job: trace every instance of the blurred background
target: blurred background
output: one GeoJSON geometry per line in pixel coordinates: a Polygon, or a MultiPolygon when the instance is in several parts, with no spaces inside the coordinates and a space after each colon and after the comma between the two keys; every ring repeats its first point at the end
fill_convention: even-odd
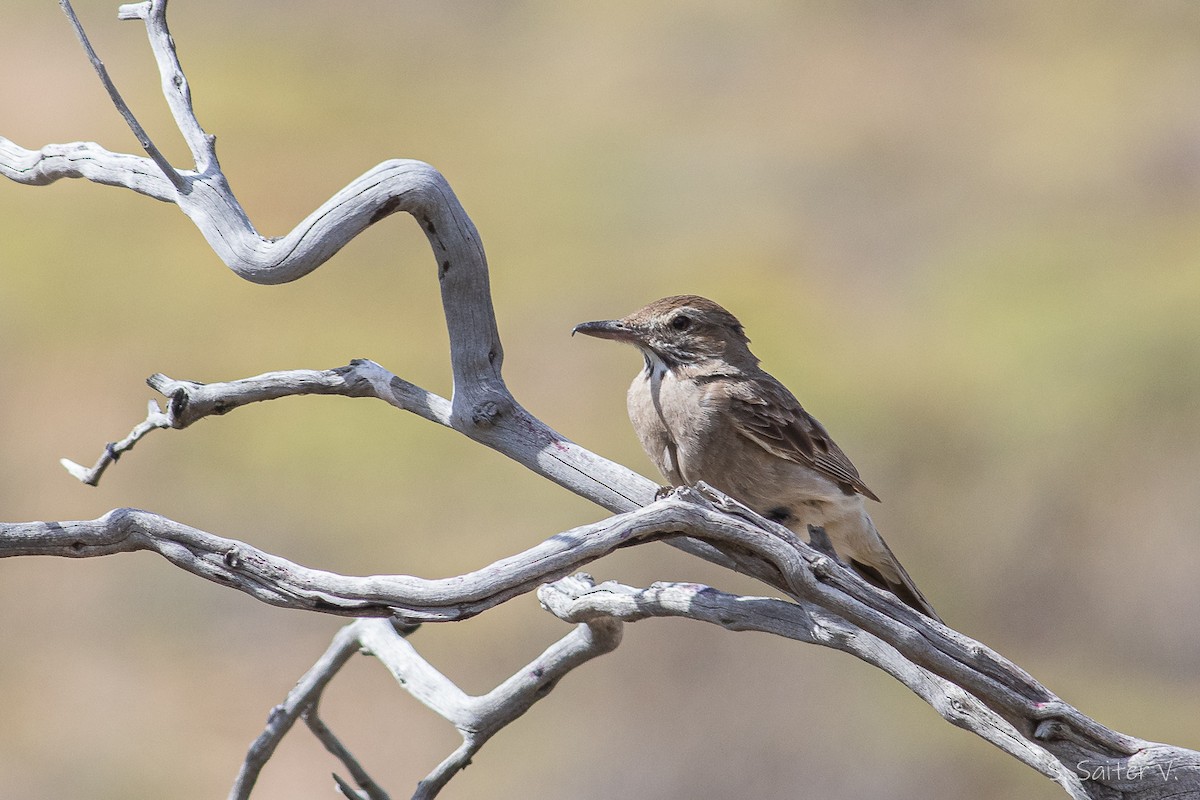
{"type": "MultiPolygon", "coordinates": [[[[872,511],[887,540],[950,625],[996,648],[1099,722],[1144,738],[1200,748],[1200,491],[1200,7],[1187,2],[811,4],[779,2],[456,3],[368,0],[351,4],[175,0],[170,17],[201,122],[217,136],[224,171],[261,232],[279,236],[362,171],[391,156],[425,159],[445,173],[480,230],[489,255],[510,386],[525,407],[577,442],[652,476],[624,415],[624,389],[641,362],[633,350],[568,335],[575,322],[621,315],[659,296],[690,291],[715,298],[744,320],[758,356],[832,432],[885,503],[872,511]]],[[[111,187],[65,181],[43,189],[0,183],[0,520],[93,518],[116,506],[138,506],[316,567],[354,574],[458,575],[605,513],[462,437],[371,400],[287,398],[146,439],[93,489],[72,481],[56,462],[64,456],[86,464],[143,418],[151,372],[208,382],[369,357],[426,388],[448,395],[447,347],[432,259],[419,228],[403,214],[372,228],[316,273],[290,286],[255,287],[228,272],[177,208],[111,187]]],[[[572,673],[547,699],[490,743],[444,794],[453,798],[1058,798],[1060,788],[936,714],[886,675],[839,653],[675,619],[631,624],[619,650],[572,673]]],[[[268,607],[140,553],[93,560],[0,560],[0,798],[223,798],[268,712],[321,653],[342,620],[268,607]]],[[[0,66],[0,133],[26,147],[82,139],[137,152],[55,3],[9,0],[0,66]]],[[[457,745],[456,735],[366,659],[355,659],[326,693],[325,719],[397,799],[457,745]]],[[[525,596],[468,623],[422,628],[413,643],[468,692],[484,693],[568,630],[525,596]]],[[[119,87],[159,146],[181,167],[188,159],[164,107],[142,25],[116,21],[116,3],[80,0],[78,10],[119,87]]],[[[298,729],[267,767],[255,798],[332,798],[334,761],[298,729]]],[[[765,591],[659,545],[628,550],[591,566],[598,579],[703,581],[731,591],[765,591]]]]}

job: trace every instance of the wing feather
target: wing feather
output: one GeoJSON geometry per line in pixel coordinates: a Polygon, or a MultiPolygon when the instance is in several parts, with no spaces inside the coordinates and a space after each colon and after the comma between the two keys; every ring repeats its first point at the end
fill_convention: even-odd
{"type": "Polygon", "coordinates": [[[785,387],[771,376],[763,375],[731,385],[730,411],[739,432],[774,455],[809,467],[831,479],[849,493],[856,492],[878,502],[878,497],[865,485],[851,461],[836,444],[822,425],[808,413],[785,387]]]}

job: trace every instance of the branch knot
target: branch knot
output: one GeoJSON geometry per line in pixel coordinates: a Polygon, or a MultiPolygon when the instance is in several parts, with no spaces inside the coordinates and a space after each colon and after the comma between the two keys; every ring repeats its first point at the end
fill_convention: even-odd
{"type": "Polygon", "coordinates": [[[471,419],[473,424],[478,427],[485,428],[489,428],[495,425],[503,412],[501,404],[494,400],[487,400],[474,405],[471,412],[471,419]]]}

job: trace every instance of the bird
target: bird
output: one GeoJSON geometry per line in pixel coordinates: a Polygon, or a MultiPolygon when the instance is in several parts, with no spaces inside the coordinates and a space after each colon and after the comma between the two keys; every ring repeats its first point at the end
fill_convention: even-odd
{"type": "Polygon", "coordinates": [[[833,438],[782,383],[760,367],[740,320],[716,302],[697,295],[676,295],[657,300],[622,318],[580,323],[571,332],[635,345],[644,357],[644,369],[632,380],[627,397],[628,414],[643,449],[672,487],[691,486],[702,481],[746,505],[755,512],[800,534],[809,533],[809,525],[823,529],[840,560],[867,581],[932,619],[942,621],[877,531],[864,502],[880,500],[833,438]]]}

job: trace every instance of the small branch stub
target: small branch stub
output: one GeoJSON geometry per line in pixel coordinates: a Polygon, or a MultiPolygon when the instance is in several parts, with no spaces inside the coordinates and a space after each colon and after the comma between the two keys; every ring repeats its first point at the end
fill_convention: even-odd
{"type": "Polygon", "coordinates": [[[74,477],[86,485],[96,486],[106,469],[120,458],[123,453],[131,449],[147,434],[152,430],[171,427],[170,417],[162,412],[156,402],[150,400],[146,419],[135,427],[128,436],[116,443],[108,443],[96,463],[90,468],[86,468],[66,458],[60,459],[60,464],[74,477]]]}

